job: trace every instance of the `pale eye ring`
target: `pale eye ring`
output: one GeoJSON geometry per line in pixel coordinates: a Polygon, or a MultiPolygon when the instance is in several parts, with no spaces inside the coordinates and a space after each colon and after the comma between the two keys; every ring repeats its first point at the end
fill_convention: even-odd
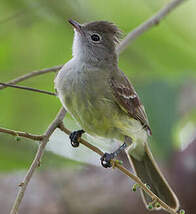
{"type": "Polygon", "coordinates": [[[95,33],[91,35],[91,40],[94,42],[99,42],[101,39],[100,35],[95,33]]]}

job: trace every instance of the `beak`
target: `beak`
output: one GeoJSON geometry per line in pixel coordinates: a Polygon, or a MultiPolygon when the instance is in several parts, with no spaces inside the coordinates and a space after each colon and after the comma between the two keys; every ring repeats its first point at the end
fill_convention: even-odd
{"type": "Polygon", "coordinates": [[[75,29],[79,32],[81,33],[81,25],[77,22],[71,19],[68,20],[68,21],[73,27],[75,29]]]}

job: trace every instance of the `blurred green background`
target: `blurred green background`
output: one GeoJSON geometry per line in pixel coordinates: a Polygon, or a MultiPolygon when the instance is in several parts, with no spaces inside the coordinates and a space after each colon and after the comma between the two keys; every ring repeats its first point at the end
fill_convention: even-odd
{"type": "MultiPolygon", "coordinates": [[[[178,186],[175,175],[185,176],[187,168],[191,166],[191,176],[196,172],[196,160],[187,151],[195,151],[196,127],[196,17],[196,4],[195,0],[190,0],[180,6],[167,17],[159,25],[145,33],[133,42],[120,56],[119,65],[133,83],[145,106],[153,132],[151,144],[155,158],[160,161],[160,165],[164,168],[176,188],[178,194],[178,186]],[[183,157],[183,154],[188,157],[188,167],[178,166],[183,172],[175,171],[178,158],[183,157]],[[194,149],[189,149],[190,145],[194,149]]],[[[167,0],[136,0],[107,1],[101,0],[97,1],[93,0],[60,0],[56,1],[50,0],[20,0],[16,1],[10,0],[1,0],[0,7],[0,81],[5,82],[31,71],[65,63],[71,58],[71,53],[73,34],[73,30],[66,20],[71,17],[82,23],[95,20],[106,20],[116,23],[125,35],[156,12],[168,2],[167,0]]],[[[53,120],[61,105],[58,99],[54,97],[11,88],[0,90],[0,126],[16,130],[26,131],[37,134],[42,134],[49,124],[53,120]]],[[[6,197],[9,203],[5,204],[4,199],[4,192],[1,186],[5,186],[4,181],[8,179],[16,181],[17,175],[21,180],[24,174],[24,169],[28,168],[35,154],[37,146],[24,138],[17,142],[14,137],[0,133],[0,191],[0,204],[6,214],[15,196],[6,197]]],[[[87,168],[89,176],[105,176],[105,170],[83,164],[79,161],[72,160],[59,155],[58,151],[53,153],[54,148],[45,153],[41,168],[36,178],[38,183],[45,179],[44,175],[50,178],[46,187],[46,192],[55,183],[59,183],[63,186],[67,185],[63,178],[69,175],[81,177],[86,183],[86,177],[80,172],[87,168]]],[[[33,209],[32,213],[78,213],[72,206],[73,202],[65,197],[58,199],[60,203],[46,210],[42,209],[46,201],[45,197],[42,204],[35,206],[30,199],[22,204],[21,213],[27,213],[26,204],[33,209]]],[[[56,73],[53,72],[24,81],[21,85],[52,91],[54,86],[53,81],[56,73]]],[[[110,207],[97,200],[97,203],[88,202],[93,209],[88,213],[105,213],[104,209],[100,209],[99,203],[110,213],[118,213],[118,207],[110,202],[110,207]]],[[[196,194],[196,189],[189,198],[184,198],[185,194],[181,192],[183,205],[191,211],[193,205],[187,205],[186,201],[191,200],[196,194]]],[[[65,120],[68,128],[73,128],[75,123],[68,114],[65,120]]],[[[86,210],[85,206],[77,206],[81,213],[86,210]]],[[[52,190],[59,196],[64,194],[58,192],[58,188],[52,190]]],[[[15,194],[15,185],[9,192],[15,194]]],[[[97,182],[97,188],[104,184],[97,182]]],[[[130,213],[131,208],[122,212],[130,213]]],[[[141,200],[137,200],[142,210],[141,200]]],[[[80,156],[80,147],[76,153],[80,156]]],[[[90,191],[90,186],[88,191],[84,191],[83,195],[90,191]]],[[[90,202],[92,196],[86,198],[90,202]]],[[[39,189],[34,195],[39,195],[39,189]]],[[[134,198],[133,193],[128,196],[134,198]]],[[[148,213],[143,210],[139,213],[148,213]]],[[[102,192],[99,197],[106,193],[102,192]]],[[[183,158],[182,164],[186,162],[183,158]]],[[[125,180],[127,186],[129,181],[125,180]]]]}

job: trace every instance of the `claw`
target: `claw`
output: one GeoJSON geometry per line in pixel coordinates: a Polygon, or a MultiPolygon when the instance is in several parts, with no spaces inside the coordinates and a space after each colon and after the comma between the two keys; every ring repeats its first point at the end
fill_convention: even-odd
{"type": "Polygon", "coordinates": [[[79,145],[79,141],[81,137],[84,132],[84,130],[77,130],[79,131],[75,131],[71,133],[69,137],[71,141],[71,145],[74,147],[78,147],[79,145]]]}
{"type": "Polygon", "coordinates": [[[112,153],[108,154],[110,153],[106,153],[101,157],[100,161],[101,159],[101,163],[104,168],[108,168],[112,167],[111,161],[114,157],[114,154],[112,153]]]}

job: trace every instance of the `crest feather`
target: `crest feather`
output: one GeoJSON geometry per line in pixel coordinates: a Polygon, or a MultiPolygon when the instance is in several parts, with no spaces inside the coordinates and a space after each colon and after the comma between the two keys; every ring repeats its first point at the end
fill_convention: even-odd
{"type": "Polygon", "coordinates": [[[120,37],[121,39],[122,34],[121,30],[113,23],[105,21],[94,21],[96,22],[92,22],[85,24],[84,25],[87,30],[94,31],[98,33],[104,33],[113,35],[115,43],[119,43],[120,37]]]}

